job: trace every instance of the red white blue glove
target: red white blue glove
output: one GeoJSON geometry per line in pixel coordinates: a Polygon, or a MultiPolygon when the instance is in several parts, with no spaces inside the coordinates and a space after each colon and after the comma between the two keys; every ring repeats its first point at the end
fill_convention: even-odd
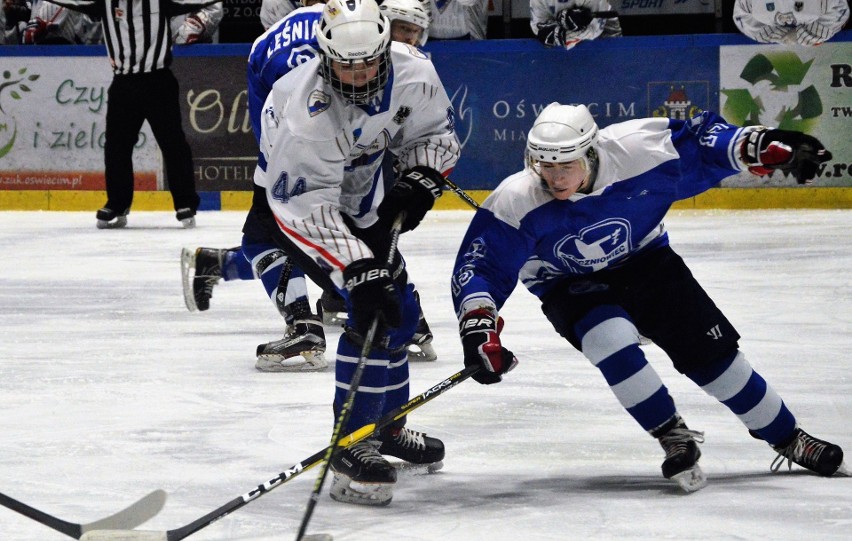
{"type": "Polygon", "coordinates": [[[815,137],[794,131],[762,128],[752,131],[746,137],[741,146],[741,158],[749,167],[749,171],[758,176],[770,175],[774,170],[779,169],[786,174],[792,174],[799,184],[809,183],[815,176],[819,165],[832,159],[832,155],[815,137]]]}
{"type": "Polygon", "coordinates": [[[206,25],[197,15],[189,15],[184,21],[180,28],[179,27],[178,35],[175,40],[175,44],[193,44],[201,40],[205,33],[206,29],[206,25]]]}
{"type": "Polygon", "coordinates": [[[22,40],[23,44],[27,44],[30,45],[40,43],[48,31],[48,23],[44,20],[38,17],[36,17],[29,21],[23,32],[22,40]]]}
{"type": "Polygon", "coordinates": [[[519,363],[513,353],[501,345],[499,334],[502,329],[502,319],[496,317],[493,311],[483,308],[479,308],[466,313],[460,322],[459,329],[463,347],[465,366],[478,366],[482,368],[472,375],[473,379],[482,384],[492,384],[502,381],[502,375],[513,369],[519,363]]]}

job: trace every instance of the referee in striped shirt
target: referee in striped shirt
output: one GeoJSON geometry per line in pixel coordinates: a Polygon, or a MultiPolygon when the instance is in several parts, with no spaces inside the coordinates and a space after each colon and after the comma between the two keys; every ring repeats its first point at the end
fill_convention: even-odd
{"type": "Polygon", "coordinates": [[[106,46],[115,75],[108,91],[104,153],[107,202],[96,214],[98,229],[125,227],[132,201],[134,185],[132,155],[143,121],[147,120],[163,154],[169,189],[172,195],[177,219],[187,228],[194,227],[196,211],[200,200],[195,188],[191,150],[182,129],[178,83],[170,69],[172,40],[169,24],[170,17],[195,11],[218,0],[50,0],[55,3],[87,14],[101,20],[106,46]]]}

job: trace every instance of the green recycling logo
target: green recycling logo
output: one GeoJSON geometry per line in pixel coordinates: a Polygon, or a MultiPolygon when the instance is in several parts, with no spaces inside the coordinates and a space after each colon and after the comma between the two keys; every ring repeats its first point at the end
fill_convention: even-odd
{"type": "Polygon", "coordinates": [[[762,124],[773,125],[780,129],[799,131],[809,133],[816,125],[823,110],[822,101],[816,89],[812,84],[803,88],[803,81],[809,70],[813,61],[802,62],[801,58],[791,51],[759,53],[749,60],[740,74],[741,79],[751,84],[751,88],[722,89],[721,92],[728,98],[721,111],[729,122],[743,126],[762,124]],[[762,123],[761,118],[767,119],[762,123]]]}
{"type": "Polygon", "coordinates": [[[6,93],[14,100],[21,100],[24,93],[32,91],[26,82],[33,82],[39,79],[40,75],[36,74],[26,75],[28,68],[22,68],[15,74],[7,70],[3,71],[2,76],[2,82],[0,82],[0,159],[9,153],[13,147],[17,136],[17,124],[15,118],[8,114],[3,107],[3,99],[6,93]]]}

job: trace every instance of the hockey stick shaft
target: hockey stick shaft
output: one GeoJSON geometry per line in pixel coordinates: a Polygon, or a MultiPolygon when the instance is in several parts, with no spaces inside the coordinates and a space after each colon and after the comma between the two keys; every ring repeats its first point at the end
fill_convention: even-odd
{"type": "Polygon", "coordinates": [[[449,179],[445,177],[445,181],[448,187],[453,191],[463,200],[467,203],[474,209],[480,208],[480,206],[474,199],[455,183],[449,179]]]}
{"type": "MultiPolygon", "coordinates": [[[[328,452],[328,447],[317,452],[245,494],[230,501],[204,516],[182,527],[166,531],[109,531],[91,532],[85,540],[89,541],[180,541],[210,525],[220,519],[232,513],[312,468],[321,462],[328,452]]],[[[387,427],[466,380],[482,368],[478,366],[469,366],[436,384],[385,415],[377,421],[362,427],[340,439],[338,447],[347,447],[367,438],[372,434],[387,427]]]]}
{"type": "Polygon", "coordinates": [[[75,539],[80,539],[83,534],[91,530],[105,529],[132,528],[140,525],[154,516],[162,509],[166,500],[166,493],[161,490],[156,490],[122,510],[110,516],[91,523],[83,524],[68,522],[32,507],[4,494],[0,493],[0,504],[46,526],[75,539]]]}
{"type": "MultiPolygon", "coordinates": [[[[296,537],[296,541],[302,540],[319,499],[323,484],[326,478],[333,459],[339,451],[338,446],[342,436],[344,428],[349,421],[356,396],[380,322],[380,316],[378,312],[374,317],[363,344],[358,362],[349,384],[347,392],[339,413],[339,417],[334,427],[329,447],[324,457],[320,472],[316,481],[296,537]]],[[[389,267],[395,258],[400,232],[406,214],[403,210],[396,218],[391,228],[391,241],[387,258],[387,263],[389,267]]]]}
{"type": "Polygon", "coordinates": [[[594,11],[591,13],[592,17],[597,18],[618,18],[618,12],[614,10],[608,10],[606,11],[594,11]]]}

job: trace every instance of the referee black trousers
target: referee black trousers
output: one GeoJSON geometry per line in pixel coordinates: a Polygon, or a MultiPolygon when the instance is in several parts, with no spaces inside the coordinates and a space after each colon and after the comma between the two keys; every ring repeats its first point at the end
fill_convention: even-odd
{"type": "Polygon", "coordinates": [[[185,208],[196,210],[199,204],[199,197],[195,188],[191,150],[182,129],[178,83],[170,69],[162,69],[148,73],[115,75],[109,89],[104,152],[107,199],[106,207],[120,214],[130,208],[133,198],[134,182],[132,154],[144,121],[148,121],[154,136],[163,154],[168,185],[172,196],[175,210],[185,208]]]}

